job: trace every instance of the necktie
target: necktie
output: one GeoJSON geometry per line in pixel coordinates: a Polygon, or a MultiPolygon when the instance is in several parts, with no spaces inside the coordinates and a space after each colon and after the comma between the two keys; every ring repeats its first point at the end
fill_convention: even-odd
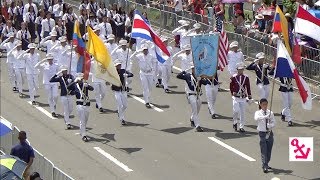
{"type": "Polygon", "coordinates": [[[51,32],[51,31],[50,18],[48,21],[49,32],[51,32]]]}
{"type": "Polygon", "coordinates": [[[108,35],[107,30],[106,23],[104,23],[105,30],[106,36],[108,35]]]}
{"type": "MultiPolygon", "coordinates": [[[[268,119],[265,119],[266,132],[267,130],[268,132],[267,122],[268,124],[268,119]]],[[[268,112],[264,111],[264,115],[267,115],[267,113],[268,112]]]]}

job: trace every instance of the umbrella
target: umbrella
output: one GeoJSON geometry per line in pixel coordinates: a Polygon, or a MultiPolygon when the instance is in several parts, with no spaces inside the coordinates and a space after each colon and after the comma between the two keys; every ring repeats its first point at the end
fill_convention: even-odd
{"type": "Polygon", "coordinates": [[[12,131],[12,124],[8,121],[4,119],[1,117],[0,118],[0,137],[3,136],[12,131]]]}
{"type": "Polygon", "coordinates": [[[0,179],[5,180],[22,180],[23,178],[23,174],[26,168],[27,164],[18,158],[10,155],[2,155],[4,156],[0,156],[0,179]]]}
{"type": "Polygon", "coordinates": [[[317,18],[319,18],[320,20],[320,10],[312,9],[311,9],[307,11],[317,18]]]}

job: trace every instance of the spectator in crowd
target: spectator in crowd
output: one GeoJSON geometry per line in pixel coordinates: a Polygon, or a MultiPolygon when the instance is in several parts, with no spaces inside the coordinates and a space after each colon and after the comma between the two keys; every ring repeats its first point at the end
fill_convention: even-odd
{"type": "Polygon", "coordinates": [[[27,29],[29,30],[31,37],[31,42],[34,42],[36,38],[35,30],[35,26],[36,14],[34,11],[34,7],[32,6],[30,6],[29,9],[24,18],[24,22],[27,24],[27,29]]]}
{"type": "Polygon", "coordinates": [[[27,138],[26,132],[24,131],[20,131],[19,134],[18,138],[20,142],[11,149],[10,155],[16,156],[28,164],[27,165],[24,175],[24,177],[28,177],[28,172],[33,162],[34,158],[35,157],[33,148],[30,146],[26,140],[27,138]]]}
{"type": "Polygon", "coordinates": [[[88,5],[88,0],[82,0],[81,4],[79,5],[79,9],[80,13],[82,10],[86,10],[86,8],[88,5]]]}
{"type": "Polygon", "coordinates": [[[15,2],[14,1],[12,2],[11,3],[7,11],[8,15],[8,19],[13,20],[15,6],[15,2]]]}
{"type": "MultiPolygon", "coordinates": [[[[175,14],[178,16],[182,16],[183,7],[182,0],[174,0],[173,6],[175,14]]],[[[174,14],[173,21],[173,26],[176,27],[176,22],[178,21],[178,17],[177,18],[174,14]]]]}
{"type": "Polygon", "coordinates": [[[81,9],[83,10],[80,10],[80,16],[78,18],[79,26],[81,27],[79,27],[81,35],[82,36],[85,34],[86,30],[86,22],[88,19],[87,15],[87,11],[85,9],[81,9]]]}
{"type": "Polygon", "coordinates": [[[244,28],[245,19],[243,11],[239,10],[237,10],[235,14],[235,18],[233,20],[233,24],[235,27],[234,31],[239,34],[241,34],[245,32],[244,29],[244,28]]]}
{"type": "Polygon", "coordinates": [[[37,30],[38,42],[42,41],[41,40],[42,23],[42,19],[43,21],[45,18],[45,10],[44,12],[41,8],[39,11],[39,13],[35,20],[35,29],[37,30]]]}
{"type": "Polygon", "coordinates": [[[99,8],[97,12],[96,11],[96,15],[99,21],[99,23],[102,23],[103,19],[103,17],[107,16],[108,10],[106,7],[104,2],[102,1],[100,1],[99,6],[99,8]]]}
{"type": "Polygon", "coordinates": [[[221,32],[224,18],[224,5],[221,0],[215,0],[214,3],[214,11],[216,23],[216,27],[215,27],[218,32],[221,32]]]}
{"type": "Polygon", "coordinates": [[[25,4],[23,11],[23,15],[24,19],[27,17],[25,17],[28,12],[30,12],[30,7],[33,7],[33,10],[36,15],[38,13],[38,9],[35,3],[33,3],[33,0],[28,0],[28,2],[29,3],[25,4]]]}
{"type": "Polygon", "coordinates": [[[23,2],[22,0],[18,0],[17,3],[17,5],[14,10],[14,17],[13,17],[15,28],[18,30],[20,30],[21,26],[21,22],[23,22],[23,17],[24,7],[23,2]]]}

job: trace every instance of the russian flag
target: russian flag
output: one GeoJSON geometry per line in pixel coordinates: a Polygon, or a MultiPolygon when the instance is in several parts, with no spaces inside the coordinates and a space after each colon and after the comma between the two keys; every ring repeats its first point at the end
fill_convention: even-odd
{"type": "Polygon", "coordinates": [[[320,19],[317,18],[304,9],[299,5],[297,11],[295,25],[295,32],[298,33],[308,36],[320,42],[320,19]]]}
{"type": "Polygon", "coordinates": [[[281,77],[294,78],[296,82],[302,102],[302,107],[307,110],[311,110],[312,108],[312,100],[310,88],[308,84],[305,81],[299,74],[289,54],[281,40],[278,40],[277,49],[277,57],[275,71],[275,78],[277,77],[281,77]]]}
{"type": "Polygon", "coordinates": [[[151,26],[146,19],[142,16],[138,10],[135,10],[134,17],[133,25],[131,35],[132,38],[140,38],[148,40],[153,42],[155,45],[156,56],[159,62],[162,63],[169,59],[170,55],[170,54],[165,45],[161,40],[158,35],[154,32],[151,26]]]}

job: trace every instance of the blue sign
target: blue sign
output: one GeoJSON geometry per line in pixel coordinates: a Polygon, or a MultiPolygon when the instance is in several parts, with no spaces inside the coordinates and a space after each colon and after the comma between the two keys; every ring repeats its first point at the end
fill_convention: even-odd
{"type": "Polygon", "coordinates": [[[198,77],[203,75],[211,77],[214,76],[217,70],[218,56],[218,54],[219,34],[211,34],[207,35],[200,35],[192,37],[191,38],[191,47],[192,51],[195,70],[195,75],[198,77]]]}

